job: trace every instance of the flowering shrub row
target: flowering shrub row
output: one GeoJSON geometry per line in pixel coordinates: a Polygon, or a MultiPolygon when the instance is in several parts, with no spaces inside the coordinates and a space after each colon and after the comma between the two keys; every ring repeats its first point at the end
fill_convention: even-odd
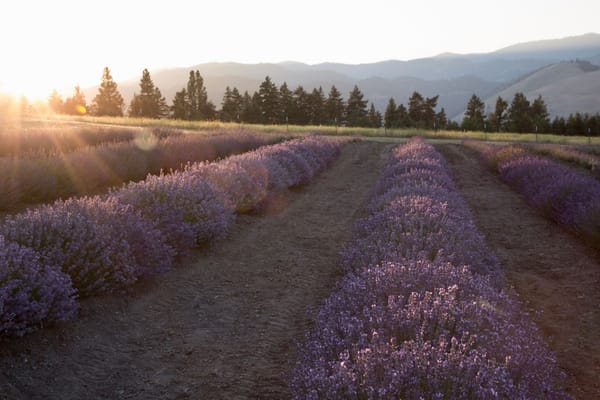
{"type": "Polygon", "coordinates": [[[102,196],[86,197],[57,202],[8,217],[0,227],[0,335],[22,335],[45,323],[71,318],[76,310],[76,298],[123,289],[142,278],[160,273],[171,268],[176,259],[191,249],[224,236],[233,221],[236,211],[246,211],[258,206],[268,193],[291,186],[304,184],[336,158],[342,142],[316,137],[280,143],[210,164],[205,163],[189,165],[185,170],[166,175],[152,176],[141,182],[131,183],[102,196]]]}
{"type": "Polygon", "coordinates": [[[181,169],[186,162],[211,161],[234,154],[256,149],[260,146],[277,142],[281,138],[238,132],[230,132],[221,135],[183,134],[169,131],[169,135],[162,131],[157,131],[153,134],[137,134],[132,140],[108,143],[80,148],[67,153],[57,152],[36,157],[10,157],[0,158],[0,168],[3,172],[0,178],[0,187],[8,188],[0,194],[0,209],[7,209],[21,202],[28,203],[40,203],[76,195],[90,194],[125,182],[141,180],[148,174],[157,174],[162,170],[181,169]]]}
{"type": "Polygon", "coordinates": [[[547,216],[582,238],[594,247],[600,248],[600,181],[578,169],[567,166],[551,159],[529,153],[524,150],[515,151],[515,146],[495,146],[480,144],[467,143],[468,146],[481,152],[487,161],[492,160],[491,165],[499,172],[501,179],[522,195],[528,203],[540,210],[547,216]]]}
{"type": "Polygon", "coordinates": [[[4,127],[0,132],[0,157],[11,157],[38,156],[43,154],[62,153],[67,153],[83,147],[95,146],[106,143],[131,141],[139,133],[139,129],[119,127],[77,127],[59,124],[55,126],[47,126],[43,128],[10,128],[4,127]]]}
{"type": "Polygon", "coordinates": [[[343,253],[343,263],[348,272],[319,311],[315,328],[300,347],[298,360],[292,374],[290,385],[294,399],[428,399],[563,398],[567,397],[554,383],[559,376],[553,356],[545,347],[537,330],[522,313],[515,294],[502,289],[499,263],[486,247],[475,227],[466,205],[454,186],[442,157],[430,146],[421,141],[414,140],[396,148],[376,187],[368,208],[370,215],[357,222],[355,238],[343,253]]]}

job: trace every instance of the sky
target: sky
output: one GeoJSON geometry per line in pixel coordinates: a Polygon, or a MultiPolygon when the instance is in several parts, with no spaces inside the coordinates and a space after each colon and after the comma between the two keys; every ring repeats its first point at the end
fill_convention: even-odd
{"type": "Polygon", "coordinates": [[[313,64],[324,62],[367,63],[391,59],[404,60],[433,56],[444,52],[465,53],[490,52],[519,42],[566,37],[600,31],[600,0],[514,0],[497,1],[477,0],[417,0],[411,1],[389,0],[300,0],[217,0],[213,1],[153,0],[78,0],[8,0],[0,2],[0,92],[27,96],[31,99],[47,97],[53,89],[68,93],[75,85],[90,86],[100,83],[103,67],[108,66],[115,81],[139,77],[144,68],[152,70],[170,67],[186,67],[213,61],[230,61],[246,63],[297,61],[313,64]]]}

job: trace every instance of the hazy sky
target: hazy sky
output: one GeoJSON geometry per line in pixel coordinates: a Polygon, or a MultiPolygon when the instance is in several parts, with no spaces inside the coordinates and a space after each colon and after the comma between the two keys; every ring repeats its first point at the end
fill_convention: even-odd
{"type": "Polygon", "coordinates": [[[491,51],[520,42],[577,35],[600,30],[600,0],[508,0],[502,1],[468,0],[441,1],[425,0],[404,1],[396,0],[343,1],[313,0],[291,1],[241,0],[189,1],[79,0],[3,0],[0,5],[0,91],[46,97],[54,87],[62,91],[77,84],[85,86],[99,83],[103,66],[109,66],[116,81],[141,76],[141,70],[173,66],[187,66],[210,61],[234,61],[248,63],[294,60],[312,64],[323,62],[365,63],[391,59],[404,60],[435,55],[444,52],[466,53],[491,51]]]}

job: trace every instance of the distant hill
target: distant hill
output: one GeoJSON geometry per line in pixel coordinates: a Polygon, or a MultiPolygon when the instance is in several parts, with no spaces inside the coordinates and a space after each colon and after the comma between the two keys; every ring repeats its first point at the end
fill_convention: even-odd
{"type": "MultiPolygon", "coordinates": [[[[523,91],[535,91],[556,82],[579,75],[575,66],[562,62],[580,59],[600,65],[600,34],[591,33],[585,35],[559,39],[517,44],[490,53],[461,55],[446,53],[433,57],[406,61],[390,60],[366,64],[356,64],[324,63],[312,65],[291,61],[279,63],[246,64],[236,63],[208,63],[178,68],[151,71],[152,78],[170,104],[176,92],[185,87],[190,69],[199,70],[205,81],[209,98],[219,109],[226,86],[235,87],[242,92],[247,91],[252,94],[268,74],[279,87],[285,81],[292,90],[301,84],[307,91],[320,86],[327,93],[332,85],[336,86],[345,98],[354,85],[358,85],[367,99],[375,104],[376,108],[383,112],[390,96],[405,104],[412,91],[417,91],[426,96],[440,95],[438,109],[443,106],[450,117],[462,113],[470,96],[474,93],[483,99],[490,97],[495,99],[496,93],[510,93],[510,87],[519,88],[523,91]],[[547,66],[555,64],[560,66],[546,70],[547,66]]],[[[127,105],[139,87],[140,76],[117,83],[127,105]]],[[[91,101],[96,93],[97,87],[85,89],[86,98],[91,101]]],[[[563,106],[555,106],[549,98],[548,103],[552,109],[562,112],[563,106]]],[[[568,91],[561,97],[579,96],[578,91],[568,91]]],[[[559,104],[574,103],[580,104],[579,99],[566,99],[559,104]]],[[[581,80],[592,78],[590,74],[581,80]]],[[[592,108],[594,102],[588,102],[592,108]]]]}
{"type": "MultiPolygon", "coordinates": [[[[579,61],[573,61],[554,64],[537,70],[510,84],[488,97],[482,97],[486,106],[486,112],[490,112],[494,109],[496,100],[499,95],[510,104],[516,92],[522,92],[531,101],[540,94],[548,106],[548,110],[551,116],[567,116],[571,113],[579,112],[592,114],[600,112],[600,67],[587,62],[579,61]]],[[[464,108],[454,119],[461,120],[464,108]]]]}

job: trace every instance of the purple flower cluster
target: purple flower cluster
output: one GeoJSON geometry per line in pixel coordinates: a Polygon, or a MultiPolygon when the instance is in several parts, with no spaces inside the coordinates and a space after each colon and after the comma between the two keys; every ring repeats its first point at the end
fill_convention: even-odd
{"type": "Polygon", "coordinates": [[[20,336],[34,330],[42,324],[70,319],[75,313],[76,307],[74,296],[74,290],[71,286],[70,278],[65,274],[43,262],[35,251],[6,241],[0,234],[0,334],[20,336]]]}
{"type": "Polygon", "coordinates": [[[198,133],[188,135],[171,133],[167,135],[159,132],[155,135],[149,132],[145,135],[138,133],[134,140],[115,142],[104,142],[95,146],[81,147],[69,152],[56,152],[35,157],[21,156],[0,157],[0,169],[4,172],[0,178],[0,187],[7,188],[0,196],[0,209],[7,209],[20,202],[36,203],[49,201],[74,195],[84,195],[126,182],[142,180],[149,174],[157,174],[162,170],[179,170],[188,162],[211,161],[231,155],[245,152],[280,140],[278,137],[252,134],[241,132],[229,132],[225,134],[211,135],[198,133]]]}
{"type": "Polygon", "coordinates": [[[522,312],[514,293],[501,289],[501,274],[498,262],[486,247],[474,224],[464,201],[455,189],[444,161],[432,147],[419,140],[412,141],[396,148],[376,187],[368,208],[370,215],[358,221],[355,237],[343,253],[343,263],[349,271],[319,311],[315,328],[300,347],[298,360],[292,374],[290,385],[294,399],[408,399],[429,398],[433,399],[568,398],[555,383],[560,377],[554,357],[546,348],[538,331],[522,312]]]}
{"type": "Polygon", "coordinates": [[[142,278],[160,273],[172,267],[175,259],[193,248],[224,236],[237,211],[246,211],[258,206],[267,193],[307,182],[340,154],[341,141],[312,137],[280,143],[211,164],[202,163],[188,166],[185,170],[166,175],[150,176],[144,181],[126,185],[105,195],[60,201],[8,217],[0,227],[0,335],[23,335],[44,322],[68,319],[74,315],[76,298],[124,289],[142,278]],[[286,186],[274,186],[271,182],[285,182],[286,186]]]}
{"type": "Polygon", "coordinates": [[[600,248],[600,183],[597,179],[574,167],[570,167],[552,159],[532,154],[522,147],[512,145],[502,146],[495,146],[471,143],[464,144],[479,151],[493,168],[499,172],[501,178],[524,197],[527,202],[541,211],[547,216],[582,238],[596,248],[600,248]]]}
{"type": "Polygon", "coordinates": [[[498,170],[502,179],[525,197],[526,201],[543,212],[549,217],[573,232],[581,236],[593,246],[600,248],[600,182],[593,177],[572,168],[549,159],[533,155],[523,155],[507,160],[500,164],[498,170]]]}

